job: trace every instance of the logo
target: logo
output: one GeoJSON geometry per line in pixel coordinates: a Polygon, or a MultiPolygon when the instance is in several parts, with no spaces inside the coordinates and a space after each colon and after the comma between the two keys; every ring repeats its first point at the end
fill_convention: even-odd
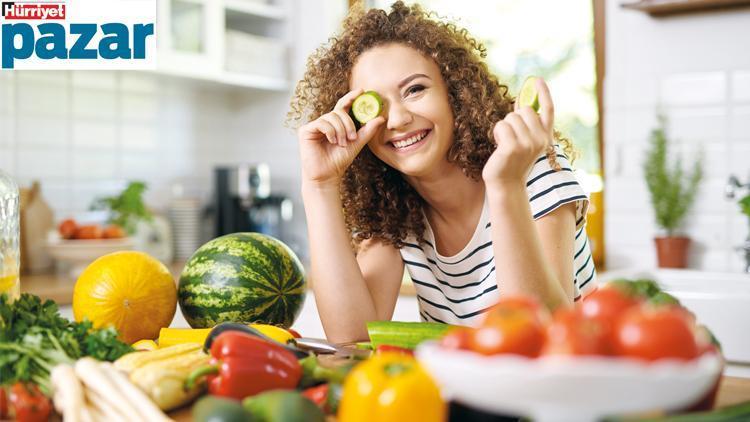
{"type": "Polygon", "coordinates": [[[156,0],[19,0],[0,2],[0,62],[3,70],[20,69],[154,69],[156,64],[156,0]]]}

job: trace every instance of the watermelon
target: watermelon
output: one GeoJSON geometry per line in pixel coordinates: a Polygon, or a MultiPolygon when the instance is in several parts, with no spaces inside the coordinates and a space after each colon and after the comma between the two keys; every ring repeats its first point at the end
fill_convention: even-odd
{"type": "Polygon", "coordinates": [[[178,291],[179,306],[187,322],[194,328],[210,328],[222,322],[259,323],[290,327],[300,312],[305,298],[306,286],[303,266],[292,250],[282,242],[270,236],[258,233],[234,233],[214,239],[200,247],[187,262],[180,276],[178,291]]]}

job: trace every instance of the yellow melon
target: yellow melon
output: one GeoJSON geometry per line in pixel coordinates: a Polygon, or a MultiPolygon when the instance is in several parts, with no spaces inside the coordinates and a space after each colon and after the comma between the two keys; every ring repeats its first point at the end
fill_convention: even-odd
{"type": "Polygon", "coordinates": [[[102,256],[90,264],[79,277],[74,288],[73,307],[74,316],[77,322],[87,317],[96,328],[113,326],[120,332],[120,339],[127,343],[143,339],[156,339],[161,328],[169,326],[175,314],[177,299],[176,285],[172,275],[164,264],[145,253],[132,251],[123,251],[102,256]]]}

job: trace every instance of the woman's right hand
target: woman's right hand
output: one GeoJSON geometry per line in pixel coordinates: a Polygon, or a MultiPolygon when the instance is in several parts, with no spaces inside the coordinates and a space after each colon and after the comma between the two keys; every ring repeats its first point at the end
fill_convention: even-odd
{"type": "Polygon", "coordinates": [[[303,126],[298,129],[298,136],[301,160],[303,181],[319,184],[325,184],[329,183],[338,184],[343,177],[345,171],[359,153],[366,143],[370,141],[385,121],[384,117],[379,116],[369,122],[356,131],[354,122],[348,113],[355,98],[364,92],[359,89],[349,92],[340,99],[332,111],[303,126]]]}

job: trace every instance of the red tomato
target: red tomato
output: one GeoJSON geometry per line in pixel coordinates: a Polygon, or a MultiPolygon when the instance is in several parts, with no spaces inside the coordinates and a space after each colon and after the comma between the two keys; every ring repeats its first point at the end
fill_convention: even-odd
{"type": "Polygon", "coordinates": [[[101,239],[103,236],[102,228],[97,225],[85,225],[77,228],[74,237],[76,239],[85,239],[89,240],[94,239],[101,239]]]}
{"type": "Polygon", "coordinates": [[[0,419],[4,419],[8,417],[8,405],[5,387],[1,386],[0,387],[0,419]]]}
{"type": "Polygon", "coordinates": [[[469,350],[469,339],[472,329],[467,327],[457,327],[449,330],[440,340],[440,346],[450,350],[469,350]]]}
{"type": "Polygon", "coordinates": [[[580,312],[584,317],[598,320],[602,325],[606,331],[611,332],[614,328],[619,317],[623,315],[626,311],[640,303],[639,299],[629,296],[619,289],[611,288],[600,288],[583,299],[579,306],[580,312]]]}
{"type": "Polygon", "coordinates": [[[319,407],[324,408],[327,402],[329,391],[329,384],[325,383],[317,386],[310,387],[302,391],[302,395],[307,398],[319,407]]]}
{"type": "Polygon", "coordinates": [[[42,394],[36,385],[30,384],[26,385],[20,382],[13,385],[10,392],[9,401],[15,412],[15,417],[18,422],[46,422],[49,418],[51,410],[50,400],[42,394]]]}
{"type": "Polygon", "coordinates": [[[104,229],[103,234],[102,232],[103,237],[109,239],[113,239],[122,238],[126,236],[126,234],[123,229],[119,226],[115,225],[110,225],[104,229]]]}
{"type": "Polygon", "coordinates": [[[469,340],[469,346],[471,350],[486,355],[501,354],[505,353],[522,355],[529,357],[538,357],[544,345],[546,334],[544,325],[536,314],[528,308],[521,308],[510,306],[504,306],[502,302],[494,306],[484,324],[470,333],[469,340]]]}
{"type": "Polygon", "coordinates": [[[548,326],[546,343],[542,354],[559,355],[605,355],[612,354],[606,331],[599,320],[584,317],[578,309],[560,309],[553,314],[552,323],[548,326]]]}
{"type": "Polygon", "coordinates": [[[615,352],[619,355],[634,357],[650,361],[665,358],[673,358],[685,360],[689,360],[699,356],[699,347],[695,339],[694,329],[684,311],[672,307],[652,309],[645,307],[638,307],[630,310],[621,318],[615,332],[614,343],[615,352]]]}
{"type": "Polygon", "coordinates": [[[59,224],[58,229],[60,234],[63,239],[72,239],[76,233],[77,227],[76,222],[72,219],[66,219],[59,224]]]}
{"type": "Polygon", "coordinates": [[[486,313],[484,319],[483,324],[491,323],[491,320],[496,317],[499,311],[506,309],[513,309],[526,310],[530,312],[543,323],[547,323],[550,318],[549,312],[539,301],[532,297],[528,296],[519,296],[510,296],[501,298],[499,302],[486,313]]]}

